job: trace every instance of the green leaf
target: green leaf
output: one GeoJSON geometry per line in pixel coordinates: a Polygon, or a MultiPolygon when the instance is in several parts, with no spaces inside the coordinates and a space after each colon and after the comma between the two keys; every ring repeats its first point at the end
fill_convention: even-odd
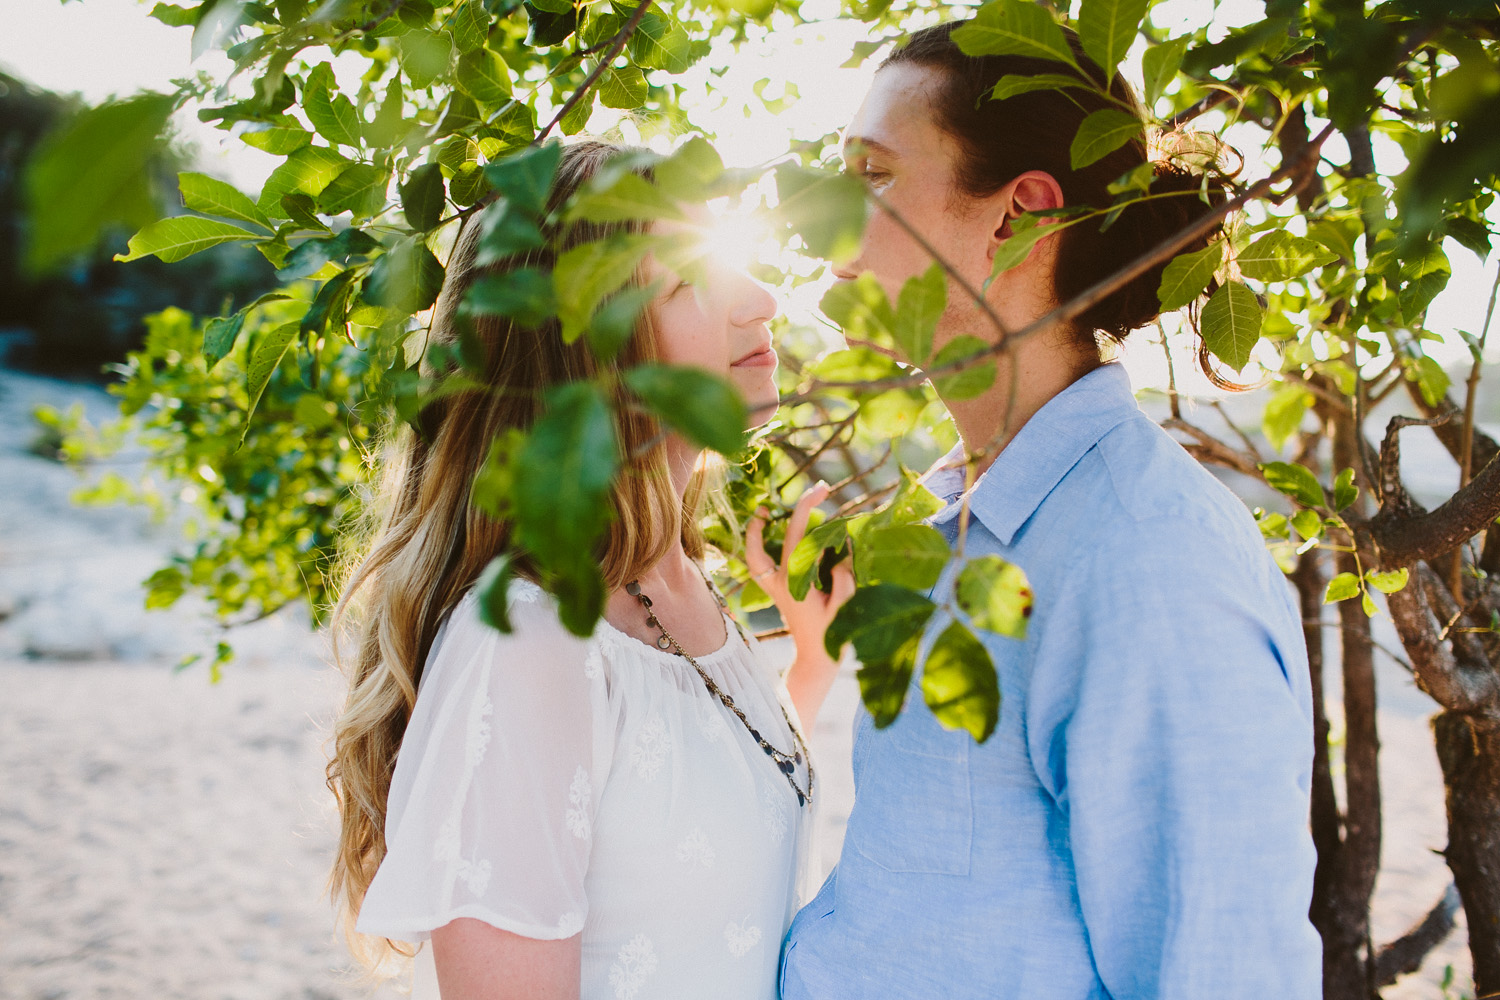
{"type": "Polygon", "coordinates": [[[513,630],[508,616],[510,583],[514,578],[514,566],[510,555],[504,553],[493,558],[486,566],[476,583],[480,620],[485,624],[503,633],[510,634],[513,630]]]}
{"type": "Polygon", "coordinates": [[[1135,115],[1113,108],[1104,108],[1091,113],[1081,123],[1070,147],[1070,158],[1072,169],[1079,170],[1101,159],[1143,133],[1144,123],[1135,115]]]}
{"type": "Polygon", "coordinates": [[[184,8],[158,1],[147,15],[165,24],[174,27],[195,26],[210,5],[205,3],[193,8],[184,8]]]}
{"type": "Polygon", "coordinates": [[[554,566],[550,581],[551,589],[558,602],[558,618],[572,634],[581,638],[590,638],[603,613],[607,595],[605,584],[598,565],[593,558],[576,555],[554,566]]]}
{"type": "Polygon", "coordinates": [[[694,443],[724,454],[732,454],[743,447],[748,419],[747,407],[740,395],[728,382],[701,369],[683,366],[649,364],[635,367],[624,374],[625,383],[661,421],[694,443]]]}
{"type": "Polygon", "coordinates": [[[1334,512],[1341,512],[1349,507],[1357,500],[1359,493],[1359,487],[1354,484],[1355,473],[1353,468],[1346,468],[1337,475],[1334,485],[1334,512]]]}
{"type": "Polygon", "coordinates": [[[345,96],[332,91],[334,84],[332,73],[328,63],[321,63],[309,76],[308,85],[304,88],[302,107],[315,130],[332,144],[358,148],[360,144],[360,119],[351,101],[345,96]]]}
{"type": "Polygon", "coordinates": [[[350,226],[333,237],[307,239],[288,254],[278,275],[281,280],[288,281],[312,275],[332,260],[343,266],[355,255],[364,256],[381,248],[381,244],[362,230],[350,226]]]}
{"type": "Polygon", "coordinates": [[[321,286],[300,322],[301,329],[306,332],[320,333],[331,325],[340,330],[347,321],[352,283],[356,276],[353,271],[346,270],[328,279],[321,286]]]}
{"type": "Polygon", "coordinates": [[[227,183],[200,173],[184,172],[178,174],[179,186],[184,206],[194,211],[244,221],[269,229],[273,228],[269,219],[248,197],[227,183]]]}
{"type": "Polygon", "coordinates": [[[889,504],[870,515],[862,523],[862,530],[920,522],[942,510],[945,504],[921,483],[918,476],[903,466],[900,471],[901,476],[896,493],[889,504]]]}
{"type": "Polygon", "coordinates": [[[595,97],[597,92],[592,88],[587,91],[575,102],[571,106],[559,121],[558,126],[561,132],[567,136],[577,135],[585,129],[592,115],[595,97]]]}
{"type": "Polygon", "coordinates": [[[631,279],[642,258],[657,243],[656,238],[647,235],[617,232],[605,240],[586,243],[572,248],[559,256],[553,274],[563,338],[570,343],[586,330],[596,309],[604,299],[631,279]]]}
{"type": "Polygon", "coordinates": [[[878,727],[889,725],[900,711],[911,679],[921,633],[936,607],[930,600],[908,589],[891,584],[878,584],[870,587],[861,587],[839,610],[825,633],[825,647],[831,656],[838,658],[845,643],[852,642],[862,664],[859,675],[862,696],[878,727]]]}
{"type": "Polygon", "coordinates": [[[676,75],[685,71],[693,64],[692,40],[682,26],[669,18],[651,10],[642,17],[628,43],[632,58],[641,68],[662,70],[676,75]]]}
{"type": "Polygon", "coordinates": [[[1339,602],[1359,595],[1362,590],[1359,577],[1349,572],[1341,572],[1331,579],[1327,587],[1324,598],[1324,604],[1339,602]]]}
{"type": "Polygon", "coordinates": [[[1076,66],[1076,60],[1057,22],[1046,8],[1022,0],[993,0],[979,8],[973,19],[963,23],[952,32],[952,41],[968,56],[1016,55],[1060,62],[1076,66]]]}
{"type": "Polygon", "coordinates": [[[465,313],[496,314],[511,317],[517,325],[523,328],[536,328],[557,312],[551,273],[532,268],[521,268],[483,276],[471,286],[464,299],[462,308],[465,313]]]}
{"type": "Polygon", "coordinates": [[[858,251],[866,220],[865,203],[866,189],[862,181],[852,175],[814,170],[784,163],[775,170],[779,203],[776,209],[777,216],[791,232],[801,237],[811,254],[836,261],[852,259],[858,251]]]}
{"type": "Polygon", "coordinates": [[[503,199],[484,209],[479,218],[480,232],[476,262],[481,267],[493,264],[528,250],[537,249],[545,245],[545,239],[539,227],[526,211],[503,199]]]}
{"type": "Polygon", "coordinates": [[[275,370],[289,347],[301,330],[300,323],[294,321],[275,328],[264,335],[256,345],[251,356],[247,372],[247,389],[249,400],[240,440],[241,447],[248,433],[250,421],[275,370]]]}
{"type": "Polygon", "coordinates": [[[1321,515],[1314,509],[1302,509],[1290,519],[1290,526],[1304,539],[1311,540],[1321,536],[1323,529],[1323,523],[1321,515]]]}
{"type": "Polygon", "coordinates": [[[1413,359],[1408,358],[1405,363],[1405,375],[1408,380],[1416,382],[1420,393],[1426,403],[1430,406],[1439,406],[1445,397],[1451,384],[1451,379],[1439,363],[1429,356],[1422,355],[1413,359]]]}
{"type": "Polygon", "coordinates": [[[1116,68],[1129,49],[1139,28],[1151,0],[1081,0],[1078,16],[1078,34],[1084,50],[1104,71],[1106,79],[1113,77],[1116,68]]]}
{"type": "Polygon", "coordinates": [[[1161,97],[1176,77],[1190,41],[1190,37],[1180,37],[1146,49],[1142,57],[1142,64],[1144,83],[1144,105],[1149,111],[1161,97]]]}
{"type": "Polygon", "coordinates": [[[213,317],[205,323],[203,346],[203,355],[207,369],[211,371],[223,357],[227,356],[237,339],[245,321],[245,310],[241,310],[227,317],[213,317]]]}
{"type": "Polygon", "coordinates": [[[271,154],[281,156],[295,151],[311,143],[312,134],[303,128],[294,116],[280,115],[268,122],[256,122],[248,123],[246,130],[240,133],[240,139],[246,144],[271,154]]]}
{"type": "Polygon", "coordinates": [[[650,90],[644,75],[639,67],[628,64],[623,67],[607,66],[600,75],[598,83],[600,101],[605,107],[624,110],[632,110],[644,104],[650,90]]]}
{"type": "Polygon", "coordinates": [[[1070,88],[1093,90],[1094,86],[1079,77],[1062,74],[1009,74],[1001,77],[991,92],[991,99],[999,101],[1039,90],[1060,90],[1070,88]]]}
{"type": "Polygon", "coordinates": [[[1232,281],[1223,285],[1211,296],[1202,313],[1201,326],[1204,344],[1212,354],[1237,372],[1248,364],[1252,350],[1260,338],[1262,315],[1260,304],[1254,292],[1241,282],[1232,281]]]}
{"type": "Polygon", "coordinates": [[[158,215],[150,192],[148,163],[162,146],[158,138],[176,102],[172,96],[145,94],[125,101],[111,102],[80,113],[44,138],[31,154],[25,168],[26,213],[26,264],[33,274],[54,267],[74,253],[91,248],[103,228],[120,222],[133,228],[147,224],[158,215]]]}
{"type": "Polygon", "coordinates": [[[625,289],[607,298],[596,310],[585,331],[585,336],[596,357],[605,361],[613,359],[634,334],[640,316],[660,289],[658,281],[646,286],[625,289]]]}
{"type": "Polygon", "coordinates": [[[931,353],[934,330],[946,307],[947,299],[946,275],[941,265],[934,262],[923,275],[912,277],[905,282],[899,294],[892,332],[897,346],[912,363],[922,365],[931,353]]]}
{"type": "Polygon", "coordinates": [[[308,195],[297,192],[281,197],[281,208],[286,217],[296,225],[292,231],[298,228],[305,230],[331,232],[329,228],[316,214],[316,202],[308,195]]]}
{"type": "Polygon", "coordinates": [[[223,243],[256,239],[258,235],[228,223],[190,216],[178,216],[161,220],[146,227],[129,239],[127,253],[113,256],[116,261],[131,261],[147,255],[154,255],[170,263],[223,243]]]}
{"type": "Polygon", "coordinates": [[[349,210],[356,219],[373,217],[384,208],[390,179],[390,174],[371,164],[355,163],[344,170],[321,191],[318,197],[319,208],[325,213],[332,215],[349,210]]]}
{"type": "Polygon", "coordinates": [[[479,48],[465,54],[458,62],[455,82],[459,89],[481,104],[492,108],[502,104],[512,97],[512,81],[509,67],[500,56],[486,48],[479,48]]]}
{"type": "Polygon", "coordinates": [[[1339,258],[1317,242],[1278,229],[1266,234],[1237,255],[1238,266],[1245,276],[1259,281],[1281,281],[1297,277],[1316,267],[1334,262],[1339,258]]]}
{"type": "Polygon", "coordinates": [[[364,127],[364,137],[369,145],[376,148],[390,147],[411,125],[404,117],[404,105],[402,88],[399,77],[393,76],[371,122],[364,127]]]}
{"type": "Polygon", "coordinates": [[[512,491],[514,486],[516,459],[526,440],[526,433],[515,427],[509,427],[497,433],[491,440],[485,461],[476,474],[471,489],[471,503],[498,522],[512,520],[512,491]]]}
{"type": "Polygon", "coordinates": [[[997,673],[989,652],[967,627],[954,620],[940,635],[928,653],[922,666],[921,687],[926,705],[945,728],[966,730],[980,744],[992,735],[999,718],[1001,699],[997,673]]]}
{"type": "Polygon", "coordinates": [[[895,314],[882,287],[872,272],[861,272],[854,280],[840,282],[829,288],[819,303],[819,309],[851,338],[869,341],[882,346],[894,346],[895,314]]]}
{"type": "Polygon", "coordinates": [[[919,591],[930,590],[936,583],[951,554],[949,543],[940,531],[930,526],[921,524],[903,524],[889,527],[875,527],[861,533],[856,558],[859,581],[863,583],[891,583],[919,591]]]}
{"type": "Polygon", "coordinates": [[[1304,466],[1285,462],[1269,462],[1260,466],[1267,482],[1272,488],[1288,496],[1307,507],[1313,508],[1322,507],[1326,502],[1324,492],[1315,475],[1304,466]]]}
{"type": "Polygon", "coordinates": [[[795,600],[805,599],[819,570],[825,550],[843,548],[848,540],[848,530],[851,518],[843,517],[829,520],[810,528],[793,551],[787,563],[789,591],[795,600]]]}
{"type": "Polygon", "coordinates": [[[1405,257],[1400,268],[1401,287],[1398,297],[1403,316],[1408,324],[1416,324],[1435,296],[1445,288],[1451,276],[1451,268],[1440,239],[1431,243],[1420,253],[1405,257]]]}
{"type": "Polygon", "coordinates": [[[1263,414],[1262,429],[1269,443],[1279,451],[1300,428],[1303,418],[1314,397],[1303,385],[1296,383],[1287,383],[1278,388],[1268,400],[1263,414]]]}
{"type": "Polygon", "coordinates": [[[269,175],[256,205],[267,215],[273,218],[280,217],[282,196],[294,193],[300,193],[316,199],[332,180],[341,174],[352,162],[330,148],[310,145],[296,150],[269,175]]]}
{"type": "Polygon", "coordinates": [[[655,182],[661,190],[670,191],[685,202],[707,198],[724,173],[724,165],[716,150],[705,138],[698,136],[689,140],[668,157],[655,164],[653,170],[655,182]]]}
{"type": "Polygon", "coordinates": [[[452,56],[452,46],[446,34],[419,29],[400,36],[397,40],[400,64],[412,86],[423,90],[448,71],[452,56]]]}
{"type": "Polygon", "coordinates": [[[466,0],[454,10],[450,26],[455,44],[461,52],[468,53],[484,45],[488,38],[490,17],[480,0],[466,0]]]}
{"type": "Polygon", "coordinates": [[[959,574],[955,586],[956,597],[960,607],[976,627],[1017,640],[1025,639],[1033,607],[1033,595],[1027,576],[1021,568],[995,555],[986,555],[969,560],[959,574]]]}
{"type": "Polygon", "coordinates": [[[1028,258],[1032,250],[1042,239],[1055,234],[1081,220],[1081,219],[1043,223],[1040,216],[1027,214],[1018,217],[1011,223],[1011,234],[999,243],[992,261],[991,272],[985,287],[999,275],[1020,265],[1028,258]]]}
{"type": "Polygon", "coordinates": [[[434,229],[441,220],[445,201],[444,185],[440,164],[430,163],[418,167],[411,171],[406,182],[400,189],[402,209],[408,223],[413,229],[424,232],[434,229]]]}
{"type": "Polygon", "coordinates": [[[370,303],[383,306],[404,315],[427,309],[435,302],[444,278],[444,267],[421,239],[403,241],[374,261],[365,282],[363,298],[370,303]]]}
{"type": "MultiPolygon", "coordinates": [[[[996,361],[992,355],[955,372],[931,377],[933,386],[944,400],[960,400],[974,398],[989,390],[995,380],[997,373],[996,361]]],[[[958,335],[942,347],[932,361],[930,367],[940,368],[966,357],[972,356],[989,347],[989,343],[971,335],[958,335]]]]}
{"type": "Polygon", "coordinates": [[[616,222],[630,220],[684,220],[686,217],[678,204],[659,187],[636,173],[624,173],[605,189],[597,190],[590,187],[579,193],[568,208],[565,217],[568,221],[616,222]]]}
{"type": "Polygon", "coordinates": [[[1158,298],[1163,311],[1172,311],[1189,304],[1201,296],[1222,262],[1224,243],[1216,240],[1202,250],[1178,255],[1166,265],[1158,291],[1158,298]]]}
{"type": "Polygon", "coordinates": [[[530,147],[488,165],[483,169],[491,185],[505,197],[510,204],[535,215],[540,215],[545,209],[548,194],[561,159],[562,145],[556,142],[549,142],[539,147],[530,147]]]}
{"type": "Polygon", "coordinates": [[[1378,609],[1374,602],[1370,593],[1367,589],[1361,591],[1361,608],[1368,618],[1374,618],[1378,613],[1378,609]]]}
{"type": "Polygon", "coordinates": [[[1401,591],[1409,581],[1409,571],[1405,567],[1390,571],[1383,571],[1371,570],[1366,573],[1365,578],[1376,590],[1388,595],[1401,591]]]}
{"type": "Polygon", "coordinates": [[[517,457],[513,499],[518,535],[528,549],[549,564],[564,564],[578,553],[589,553],[603,532],[609,518],[608,499],[610,486],[620,458],[614,420],[598,386],[587,382],[571,382],[548,391],[546,408],[517,457]]]}

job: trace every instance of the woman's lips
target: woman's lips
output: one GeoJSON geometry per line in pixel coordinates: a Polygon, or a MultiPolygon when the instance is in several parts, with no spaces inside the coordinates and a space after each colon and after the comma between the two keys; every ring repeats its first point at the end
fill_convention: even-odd
{"type": "Polygon", "coordinates": [[[774,367],[778,362],[776,351],[769,347],[759,349],[748,354],[733,363],[731,367],[774,367]]]}

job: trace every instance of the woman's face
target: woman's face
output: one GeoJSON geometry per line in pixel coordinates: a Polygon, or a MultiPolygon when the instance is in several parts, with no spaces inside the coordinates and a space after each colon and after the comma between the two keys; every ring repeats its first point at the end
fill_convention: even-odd
{"type": "MultiPolygon", "coordinates": [[[[779,401],[774,375],[778,361],[767,324],[777,313],[777,303],[770,293],[743,272],[706,256],[697,284],[651,257],[647,257],[647,281],[660,282],[658,292],[651,304],[662,363],[698,367],[729,381],[741,394],[750,410],[751,426],[768,421],[779,401]]],[[[668,235],[698,228],[660,222],[654,229],[668,235]]]]}

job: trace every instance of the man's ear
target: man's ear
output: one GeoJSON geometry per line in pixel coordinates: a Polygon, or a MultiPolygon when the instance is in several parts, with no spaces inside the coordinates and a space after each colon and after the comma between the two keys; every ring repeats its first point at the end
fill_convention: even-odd
{"type": "Polygon", "coordinates": [[[997,212],[994,240],[998,242],[1011,236],[1011,220],[1025,213],[1062,207],[1064,200],[1060,185],[1052,175],[1044,171],[1032,170],[1020,174],[1002,188],[995,196],[994,202],[997,212]]]}

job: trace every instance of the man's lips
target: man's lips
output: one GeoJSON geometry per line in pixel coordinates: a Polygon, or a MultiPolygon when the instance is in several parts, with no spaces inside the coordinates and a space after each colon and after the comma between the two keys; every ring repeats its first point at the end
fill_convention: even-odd
{"type": "Polygon", "coordinates": [[[756,349],[732,363],[732,367],[773,367],[779,362],[774,349],[769,346],[764,346],[756,349]]]}

